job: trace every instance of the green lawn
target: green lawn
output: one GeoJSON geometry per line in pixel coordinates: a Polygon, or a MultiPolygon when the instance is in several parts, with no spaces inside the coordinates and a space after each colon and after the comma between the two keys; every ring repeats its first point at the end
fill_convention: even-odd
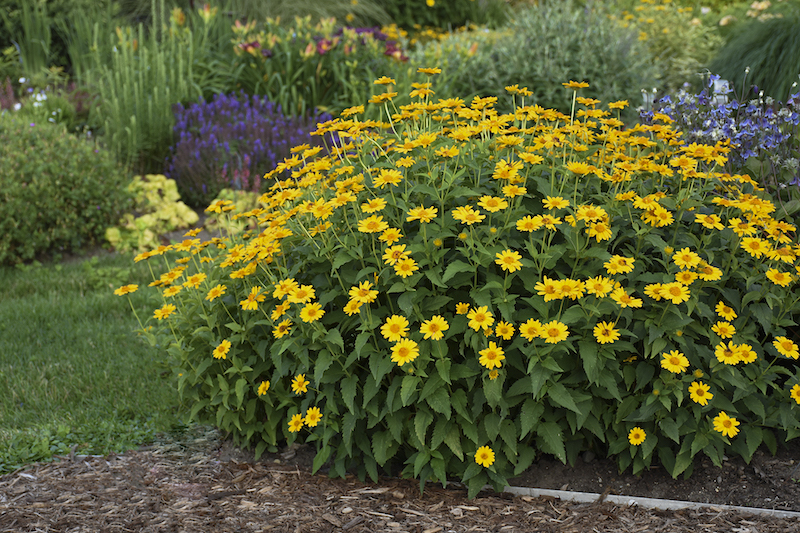
{"type": "MultiPolygon", "coordinates": [[[[122,284],[135,283],[145,286],[152,279],[145,264],[134,265],[131,257],[105,253],[95,259],[21,268],[0,267],[0,474],[30,462],[69,452],[77,444],[76,453],[102,454],[134,447],[148,441],[158,432],[168,431],[181,424],[178,415],[178,397],[161,354],[135,333],[138,325],[127,296],[115,296],[112,290],[122,284]]],[[[141,290],[130,297],[139,316],[144,319],[153,312],[141,290]]]]}

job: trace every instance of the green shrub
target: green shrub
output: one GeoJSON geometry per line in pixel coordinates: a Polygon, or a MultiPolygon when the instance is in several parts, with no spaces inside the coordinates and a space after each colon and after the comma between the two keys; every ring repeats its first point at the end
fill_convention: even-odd
{"type": "Polygon", "coordinates": [[[143,177],[136,176],[126,189],[134,199],[134,213],[126,213],[116,226],[107,228],[105,234],[106,239],[113,248],[120,251],[136,250],[140,252],[155,249],[161,245],[159,237],[164,234],[179,229],[188,228],[199,220],[197,213],[183,203],[180,198],[175,181],[160,175],[147,175],[143,177]]]}
{"type": "MultiPolygon", "coordinates": [[[[498,95],[498,109],[511,110],[512,98],[503,90],[507,86],[518,84],[533,92],[531,101],[541,106],[569,112],[569,102],[561,82],[566,79],[585,80],[591,84],[586,96],[606,101],[622,97],[632,102],[641,100],[641,89],[653,87],[656,80],[654,62],[645,45],[639,41],[634,30],[624,30],[604,12],[599,4],[593,2],[590,9],[583,9],[573,0],[563,2],[550,2],[518,10],[513,19],[494,36],[488,38],[490,43],[465,46],[470,40],[470,33],[454,35],[454,45],[446,39],[432,45],[435,50],[457,49],[461,54],[461,67],[456,71],[449,71],[439,96],[498,95]]],[[[422,52],[423,59],[438,66],[436,54],[422,52]]]]}
{"type": "MultiPolygon", "coordinates": [[[[329,462],[331,475],[344,476],[350,466],[375,479],[380,469],[400,465],[404,476],[445,483],[449,475],[466,482],[473,497],[487,482],[502,490],[508,476],[525,470],[540,452],[572,462],[587,448],[616,457],[620,468],[640,471],[658,463],[674,476],[691,472],[694,455],[702,452],[719,466],[725,454],[739,454],[749,460],[762,442],[774,451],[778,441],[800,435],[798,346],[787,337],[799,304],[792,294],[796,261],[795,225],[771,218],[776,206],[765,196],[756,195],[750,177],[718,173],[729,144],[682,146],[666,115],[656,114],[653,125],[625,129],[617,116],[626,103],[610,102],[606,111],[584,97],[572,116],[528,104],[505,116],[493,110],[494,98],[434,101],[423,83],[409,105],[367,131],[356,107],[321,127],[320,133],[339,131],[343,144],[326,156],[311,148],[286,159],[274,172],[293,171],[260,199],[267,206],[234,215],[257,220],[261,233],[208,243],[188,242],[168,250],[137,256],[137,260],[153,258],[171,268],[155,281],[161,293],[152,342],[167,349],[178,387],[194,418],[218,426],[258,454],[285,442],[305,441],[317,447],[314,470],[329,462]]],[[[208,211],[229,214],[234,206],[215,202],[208,211]]],[[[585,84],[570,82],[568,88],[584,90],[585,84]]]]}
{"type": "Polygon", "coordinates": [[[643,41],[656,61],[663,65],[662,70],[658,75],[659,87],[663,92],[671,93],[679,89],[687,82],[700,86],[699,74],[704,71],[716,52],[722,46],[722,40],[715,27],[704,23],[691,8],[679,6],[671,0],[641,0],[637,6],[630,11],[624,10],[617,17],[624,28],[633,27],[639,32],[639,40],[643,41]]]}
{"type": "Polygon", "coordinates": [[[793,84],[800,82],[800,14],[800,9],[795,8],[792,12],[788,12],[783,16],[771,18],[764,20],[754,19],[739,27],[712,61],[710,67],[713,72],[737,85],[745,77],[745,70],[750,69],[745,83],[749,86],[755,85],[767,95],[784,102],[797,89],[792,89],[793,84]]]}
{"type": "Polygon", "coordinates": [[[409,30],[420,29],[426,27],[448,29],[452,29],[469,24],[477,24],[500,25],[509,17],[505,3],[501,0],[388,0],[383,3],[383,7],[393,22],[402,28],[409,30]]]}
{"type": "Polygon", "coordinates": [[[115,221],[123,211],[129,207],[129,197],[124,188],[128,179],[111,154],[94,143],[71,136],[63,126],[46,122],[34,123],[6,112],[0,119],[0,203],[0,263],[14,263],[30,260],[45,252],[59,253],[73,251],[99,242],[107,226],[115,221]]]}

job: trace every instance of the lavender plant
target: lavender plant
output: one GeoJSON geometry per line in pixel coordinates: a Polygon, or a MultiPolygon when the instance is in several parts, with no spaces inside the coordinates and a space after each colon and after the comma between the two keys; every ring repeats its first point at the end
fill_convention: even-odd
{"type": "Polygon", "coordinates": [[[752,87],[753,98],[741,101],[736,99],[730,84],[716,75],[710,75],[706,88],[696,95],[683,89],[673,96],[667,95],[656,102],[652,110],[642,112],[641,116],[644,123],[652,125],[654,117],[666,115],[673,121],[676,128],[683,132],[684,144],[715,142],[725,138],[730,139],[730,151],[725,170],[731,173],[746,173],[783,200],[795,200],[790,204],[783,207],[793,213],[800,210],[800,202],[796,199],[800,182],[800,128],[800,92],[794,93],[785,104],[768,97],[756,86],[752,87]]]}
{"type": "Polygon", "coordinates": [[[243,92],[229,95],[217,94],[209,103],[202,99],[188,107],[178,104],[175,108],[176,123],[174,130],[176,144],[170,148],[170,155],[167,160],[165,174],[176,181],[182,198],[188,205],[205,206],[224,188],[257,192],[261,185],[261,176],[291,154],[291,147],[301,144],[320,146],[323,139],[309,135],[318,122],[330,120],[330,115],[324,113],[297,117],[285,116],[281,107],[263,97],[255,96],[249,97],[243,92]]]}

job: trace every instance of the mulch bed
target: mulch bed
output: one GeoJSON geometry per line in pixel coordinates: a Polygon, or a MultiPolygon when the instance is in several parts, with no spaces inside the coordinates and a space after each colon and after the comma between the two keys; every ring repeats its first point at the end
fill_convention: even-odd
{"type": "Polygon", "coordinates": [[[241,461],[229,456],[217,434],[207,431],[178,442],[161,442],[140,450],[107,457],[71,456],[0,477],[0,532],[115,532],[347,532],[438,533],[461,532],[674,532],[735,532],[739,533],[800,532],[800,521],[721,511],[716,509],[671,511],[648,510],[609,503],[576,504],[549,498],[516,497],[486,492],[468,501],[465,489],[428,485],[422,496],[415,481],[386,478],[378,484],[362,483],[355,478],[331,479],[287,462],[291,457],[258,462],[241,461]]]}

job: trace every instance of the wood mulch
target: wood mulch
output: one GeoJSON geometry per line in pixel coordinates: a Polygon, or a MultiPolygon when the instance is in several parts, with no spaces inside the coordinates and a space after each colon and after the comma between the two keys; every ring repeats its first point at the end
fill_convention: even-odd
{"type": "Polygon", "coordinates": [[[576,504],[549,498],[515,497],[487,492],[470,501],[464,489],[428,485],[422,496],[415,481],[388,478],[378,484],[362,483],[355,478],[333,479],[281,462],[243,462],[224,456],[219,439],[200,437],[189,442],[157,443],[147,448],[109,457],[70,456],[0,477],[0,533],[167,532],[389,532],[438,533],[461,532],[558,532],[563,533],[606,532],[734,532],[739,533],[800,532],[800,521],[722,511],[717,509],[670,511],[649,510],[607,503],[576,504]]]}

